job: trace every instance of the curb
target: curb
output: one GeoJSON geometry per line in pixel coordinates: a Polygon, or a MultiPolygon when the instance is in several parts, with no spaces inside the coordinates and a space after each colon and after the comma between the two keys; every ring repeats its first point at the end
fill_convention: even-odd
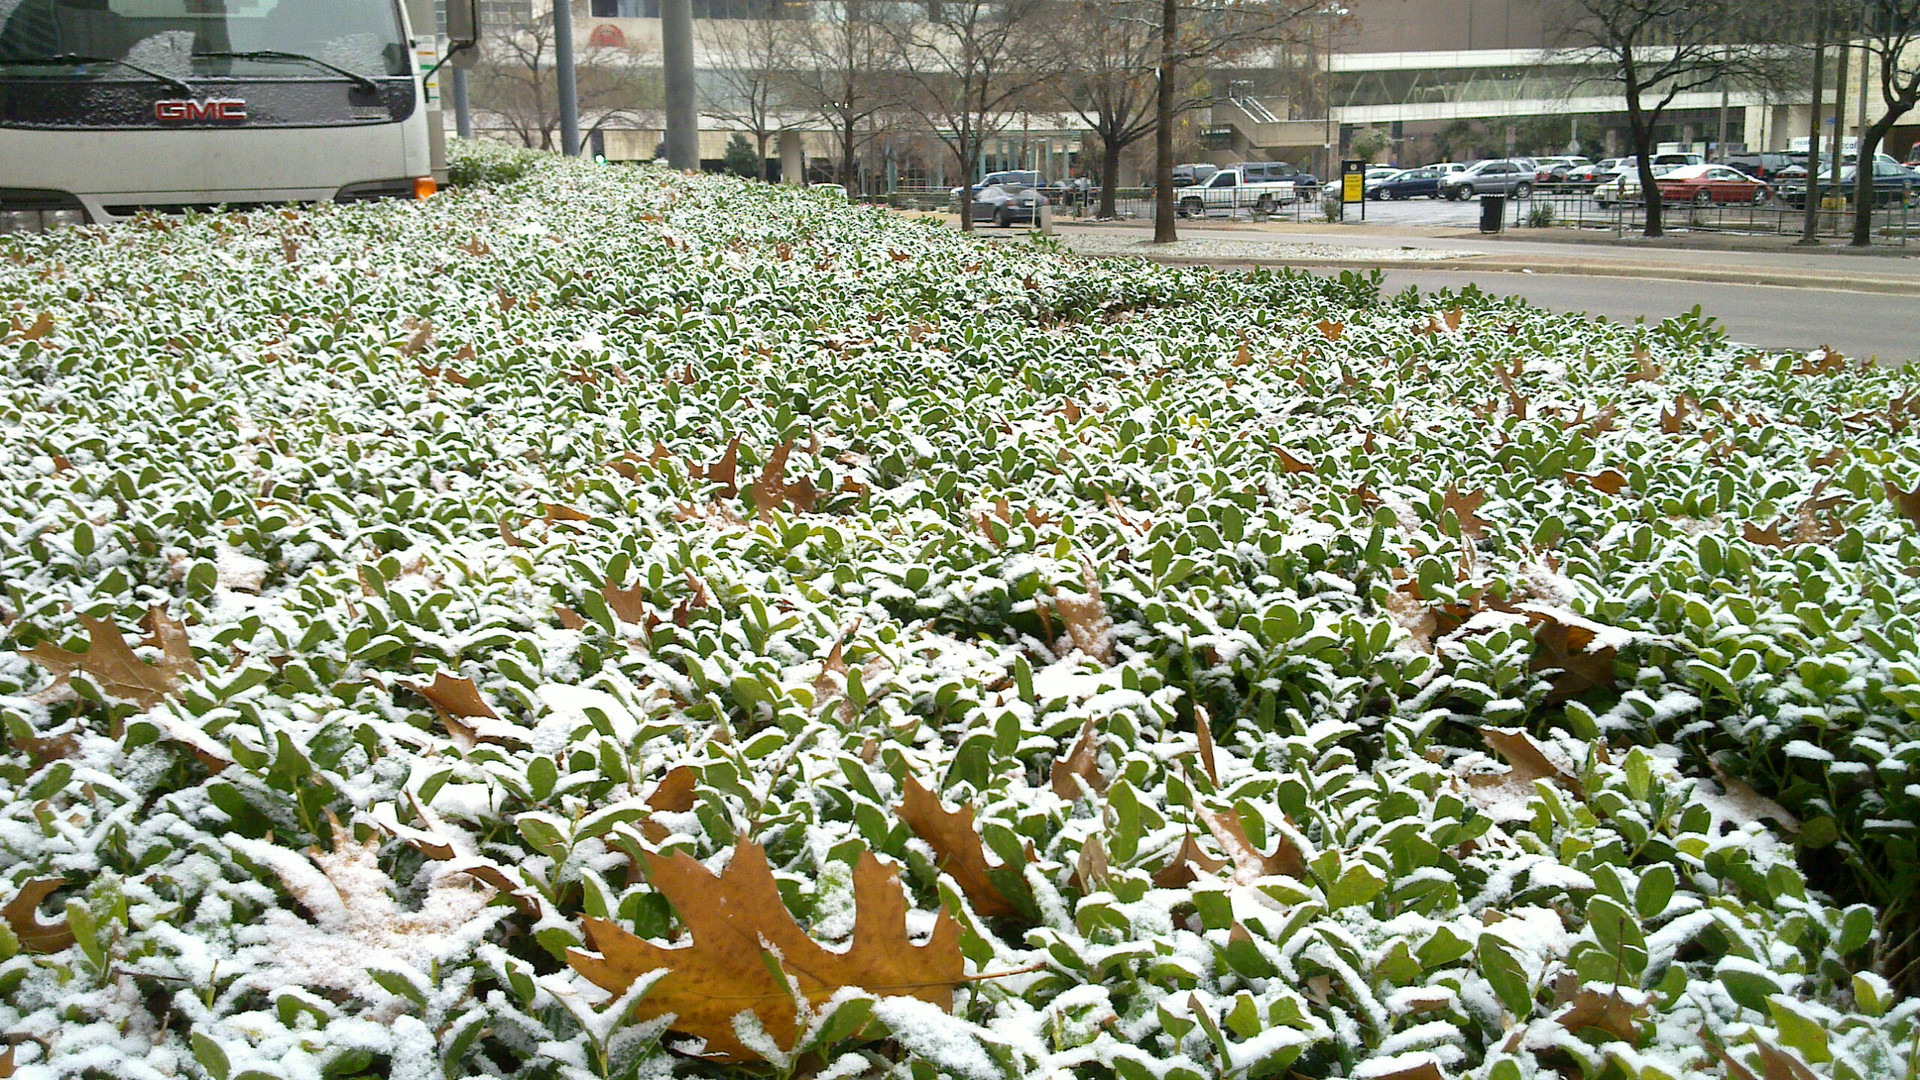
{"type": "Polygon", "coordinates": [[[1747,269],[1724,269],[1588,263],[1544,263],[1492,256],[1425,260],[1335,259],[1162,256],[1145,253],[1107,254],[1085,255],[1090,258],[1136,258],[1174,266],[1209,266],[1219,268],[1375,269],[1405,271],[1463,271],[1681,281],[1714,284],[1756,285],[1804,290],[1920,296],[1920,280],[1834,275],[1793,274],[1747,269]]]}

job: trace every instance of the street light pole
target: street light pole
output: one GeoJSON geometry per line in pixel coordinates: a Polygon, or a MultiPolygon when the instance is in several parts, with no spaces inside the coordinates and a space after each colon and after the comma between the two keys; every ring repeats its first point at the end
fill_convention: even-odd
{"type": "Polygon", "coordinates": [[[557,84],[563,155],[570,157],[579,157],[581,147],[571,8],[571,0],[553,0],[557,84]]]}
{"type": "Polygon", "coordinates": [[[692,0],[662,0],[661,9],[663,61],[666,97],[666,149],[669,167],[678,170],[699,170],[700,157],[693,40],[692,0]]]}

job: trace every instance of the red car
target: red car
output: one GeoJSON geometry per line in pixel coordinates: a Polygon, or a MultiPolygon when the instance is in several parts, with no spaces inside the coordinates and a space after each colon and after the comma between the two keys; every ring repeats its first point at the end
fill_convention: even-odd
{"type": "Polygon", "coordinates": [[[1715,203],[1763,203],[1772,197],[1772,190],[1766,183],[1726,166],[1706,164],[1683,167],[1658,178],[1657,185],[1664,200],[1670,202],[1689,202],[1703,206],[1715,203]]]}

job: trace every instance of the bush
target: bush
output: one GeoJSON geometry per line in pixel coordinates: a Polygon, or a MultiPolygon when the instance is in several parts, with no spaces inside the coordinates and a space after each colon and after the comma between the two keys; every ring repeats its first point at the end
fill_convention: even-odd
{"type": "Polygon", "coordinates": [[[1530,227],[1541,228],[1551,227],[1556,221],[1556,212],[1552,203],[1545,200],[1535,200],[1528,211],[1528,222],[1530,227]]]}
{"type": "Polygon", "coordinates": [[[510,184],[523,178],[540,162],[552,156],[542,152],[502,144],[489,140],[449,139],[447,143],[449,183],[456,187],[510,184]]]}

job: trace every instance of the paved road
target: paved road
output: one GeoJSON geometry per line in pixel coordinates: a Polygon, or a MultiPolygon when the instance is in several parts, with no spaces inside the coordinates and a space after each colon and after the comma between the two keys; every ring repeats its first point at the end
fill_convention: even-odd
{"type": "Polygon", "coordinates": [[[1471,283],[1490,293],[1520,296],[1548,310],[1589,313],[1627,322],[1643,317],[1652,323],[1685,312],[1697,304],[1726,327],[1732,339],[1768,349],[1809,349],[1828,344],[1849,357],[1876,356],[1888,364],[1920,359],[1920,300],[1907,296],[1751,285],[1728,285],[1629,278],[1490,272],[1392,269],[1385,272],[1389,290],[1459,288],[1471,283]]]}

